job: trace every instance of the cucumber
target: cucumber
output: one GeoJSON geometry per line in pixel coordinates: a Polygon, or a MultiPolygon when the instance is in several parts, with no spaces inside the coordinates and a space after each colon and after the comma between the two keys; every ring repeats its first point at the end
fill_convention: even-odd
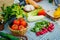
{"type": "Polygon", "coordinates": [[[2,38],[0,38],[0,40],[6,40],[8,39],[2,38]]]}
{"type": "Polygon", "coordinates": [[[9,34],[8,34],[1,32],[0,31],[0,36],[1,36],[9,40],[20,40],[20,38],[18,38],[9,34]]]}

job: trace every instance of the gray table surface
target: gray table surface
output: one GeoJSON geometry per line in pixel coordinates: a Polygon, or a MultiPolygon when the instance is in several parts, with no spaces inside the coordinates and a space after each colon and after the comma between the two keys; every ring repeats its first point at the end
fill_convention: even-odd
{"type": "MultiPolygon", "coordinates": [[[[28,40],[60,40],[60,26],[55,22],[54,22],[47,18],[43,19],[54,23],[55,25],[55,30],[54,28],[53,32],[49,32],[43,35],[37,37],[35,34],[36,33],[31,32],[30,29],[33,28],[35,22],[32,22],[28,23],[29,27],[27,32],[26,35],[28,38],[28,40]]],[[[45,0],[43,1],[38,3],[39,5],[43,7],[46,11],[49,10],[53,10],[57,7],[52,5],[53,4],[47,3],[49,2],[45,0]]],[[[1,32],[10,33],[11,34],[10,30],[8,28],[8,23],[5,24],[5,29],[1,32]]]]}

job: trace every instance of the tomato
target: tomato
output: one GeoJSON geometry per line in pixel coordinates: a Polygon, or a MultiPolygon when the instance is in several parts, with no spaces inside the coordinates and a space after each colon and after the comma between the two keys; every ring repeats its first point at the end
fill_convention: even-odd
{"type": "Polygon", "coordinates": [[[18,24],[21,24],[21,21],[25,21],[24,18],[20,18],[18,19],[20,23],[18,24]]]}
{"type": "Polygon", "coordinates": [[[24,29],[24,26],[22,25],[21,24],[18,28],[18,30],[24,29]]]}
{"type": "Polygon", "coordinates": [[[14,19],[13,24],[19,25],[20,23],[20,21],[19,20],[15,20],[14,19]]]}
{"type": "Polygon", "coordinates": [[[14,30],[17,30],[18,29],[18,25],[14,24],[13,24],[11,28],[14,30]]]}
{"type": "Polygon", "coordinates": [[[18,20],[20,21],[24,21],[24,18],[19,18],[18,20]]]}
{"type": "Polygon", "coordinates": [[[23,25],[26,29],[27,24],[26,21],[21,21],[21,25],[23,25]]]}
{"type": "Polygon", "coordinates": [[[39,17],[40,15],[44,15],[45,17],[46,13],[44,10],[40,10],[38,13],[39,17]]]}

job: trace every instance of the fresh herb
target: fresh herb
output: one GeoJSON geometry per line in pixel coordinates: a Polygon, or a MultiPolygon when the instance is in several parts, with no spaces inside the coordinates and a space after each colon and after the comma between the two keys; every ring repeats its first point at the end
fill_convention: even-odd
{"type": "Polygon", "coordinates": [[[2,16],[3,15],[4,22],[6,22],[11,18],[14,16],[18,18],[19,17],[23,17],[23,13],[22,6],[21,8],[18,4],[14,4],[11,6],[4,7],[4,4],[1,8],[3,12],[2,16]]]}

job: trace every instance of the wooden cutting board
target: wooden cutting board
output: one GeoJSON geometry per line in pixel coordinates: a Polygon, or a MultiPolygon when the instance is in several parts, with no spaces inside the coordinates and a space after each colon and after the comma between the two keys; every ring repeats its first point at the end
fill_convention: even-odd
{"type": "Polygon", "coordinates": [[[3,5],[4,3],[5,7],[7,6],[11,6],[14,2],[14,0],[0,0],[0,13],[2,11],[1,8],[3,5]]]}

